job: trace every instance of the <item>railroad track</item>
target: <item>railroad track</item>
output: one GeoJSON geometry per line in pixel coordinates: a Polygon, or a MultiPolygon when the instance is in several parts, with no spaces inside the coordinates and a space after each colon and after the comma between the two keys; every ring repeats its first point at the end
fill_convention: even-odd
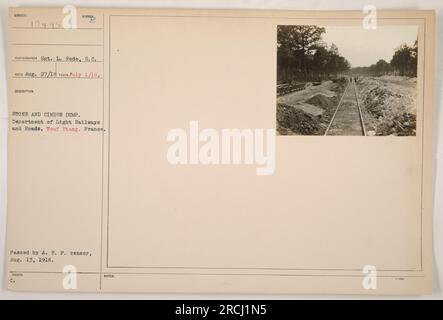
{"type": "Polygon", "coordinates": [[[324,135],[335,136],[333,135],[360,136],[366,136],[366,131],[357,90],[355,82],[349,80],[338,104],[324,135]]]}

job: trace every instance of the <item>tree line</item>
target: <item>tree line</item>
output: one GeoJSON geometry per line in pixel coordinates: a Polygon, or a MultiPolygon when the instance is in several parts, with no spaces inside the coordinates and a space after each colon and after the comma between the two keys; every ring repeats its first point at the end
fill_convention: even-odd
{"type": "Polygon", "coordinates": [[[378,62],[368,67],[357,67],[351,69],[350,74],[357,75],[382,76],[383,75],[396,75],[413,77],[417,77],[417,67],[418,45],[417,41],[415,41],[414,45],[410,46],[406,44],[402,44],[395,50],[392,58],[389,63],[381,58],[378,62]]]}
{"type": "Polygon", "coordinates": [[[278,26],[277,31],[277,78],[278,82],[289,82],[298,81],[302,82],[313,81],[317,81],[346,72],[350,69],[350,64],[339,52],[337,46],[333,44],[329,47],[322,41],[322,35],[326,32],[325,28],[312,25],[299,25],[295,26],[278,26]]]}

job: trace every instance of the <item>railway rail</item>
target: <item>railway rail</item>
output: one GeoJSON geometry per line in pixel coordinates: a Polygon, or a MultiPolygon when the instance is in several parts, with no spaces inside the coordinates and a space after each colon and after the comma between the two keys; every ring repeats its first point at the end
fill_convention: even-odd
{"type": "Polygon", "coordinates": [[[356,80],[349,80],[340,100],[332,117],[325,131],[325,136],[347,135],[360,136],[366,136],[366,131],[359,99],[355,81],[356,80]]]}

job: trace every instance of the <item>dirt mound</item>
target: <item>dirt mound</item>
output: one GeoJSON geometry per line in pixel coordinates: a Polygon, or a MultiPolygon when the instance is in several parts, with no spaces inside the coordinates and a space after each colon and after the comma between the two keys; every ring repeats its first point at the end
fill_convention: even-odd
{"type": "Polygon", "coordinates": [[[368,131],[374,131],[374,135],[415,135],[416,125],[416,85],[414,85],[414,79],[409,78],[391,77],[386,77],[382,78],[361,78],[358,82],[358,87],[364,113],[363,117],[368,131]]]}
{"type": "Polygon", "coordinates": [[[416,131],[416,116],[413,114],[407,113],[395,116],[388,121],[382,123],[377,129],[376,135],[389,135],[406,136],[415,135],[416,131]]]}
{"type": "Polygon", "coordinates": [[[305,101],[306,103],[320,107],[324,108],[327,107],[334,105],[335,101],[334,102],[335,99],[328,97],[322,94],[316,94],[309,99],[305,101]]]}
{"type": "Polygon", "coordinates": [[[342,94],[346,85],[346,81],[338,81],[335,83],[332,81],[324,81],[319,86],[307,86],[305,90],[281,96],[277,98],[277,132],[281,135],[323,135],[335,111],[339,98],[342,94]]]}
{"type": "Polygon", "coordinates": [[[308,114],[302,111],[291,106],[279,103],[277,105],[277,130],[279,134],[284,135],[313,135],[320,134],[322,127],[319,118],[308,114]]]}
{"type": "Polygon", "coordinates": [[[296,109],[298,109],[310,115],[315,116],[321,117],[324,112],[324,110],[323,108],[310,104],[301,102],[291,106],[295,108],[296,109]]]}

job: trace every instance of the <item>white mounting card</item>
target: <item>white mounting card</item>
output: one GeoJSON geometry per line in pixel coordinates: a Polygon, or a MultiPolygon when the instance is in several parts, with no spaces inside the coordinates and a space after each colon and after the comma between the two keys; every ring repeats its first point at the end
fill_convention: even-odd
{"type": "Polygon", "coordinates": [[[433,173],[433,143],[435,20],[433,11],[382,11],[373,16],[355,11],[181,10],[164,9],[97,9],[68,7],[62,8],[11,8],[9,13],[8,66],[9,135],[8,140],[8,213],[6,282],[9,290],[32,291],[242,293],[424,294],[431,292],[433,173]]]}

